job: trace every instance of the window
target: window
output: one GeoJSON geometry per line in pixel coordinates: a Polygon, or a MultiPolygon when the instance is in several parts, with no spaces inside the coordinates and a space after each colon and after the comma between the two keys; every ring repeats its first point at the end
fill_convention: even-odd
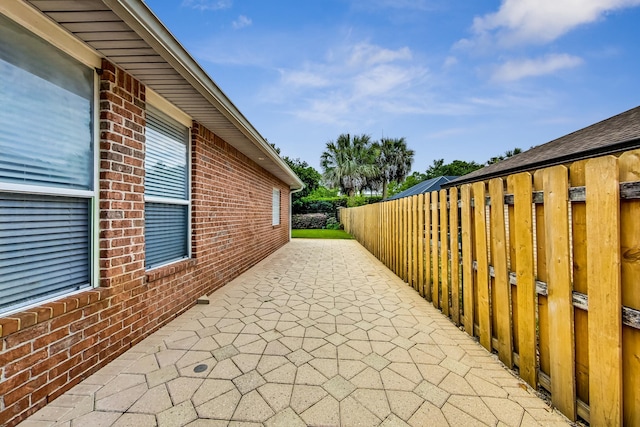
{"type": "Polygon", "coordinates": [[[272,225],[277,226],[275,225],[280,225],[280,190],[278,189],[273,189],[272,212],[272,225]]]}
{"type": "Polygon", "coordinates": [[[91,286],[94,261],[92,257],[94,243],[96,192],[94,141],[94,71],[0,14],[0,137],[0,265],[0,313],[4,313],[91,286]]]}
{"type": "Polygon", "coordinates": [[[146,115],[145,200],[145,220],[146,266],[149,269],[190,257],[190,203],[189,168],[189,129],[184,125],[152,107],[148,106],[146,115]]]}

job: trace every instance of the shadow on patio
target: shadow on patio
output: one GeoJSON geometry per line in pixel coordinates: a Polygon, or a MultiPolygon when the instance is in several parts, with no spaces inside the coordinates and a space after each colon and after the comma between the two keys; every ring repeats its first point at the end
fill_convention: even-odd
{"type": "Polygon", "coordinates": [[[295,240],[210,296],[211,304],[195,306],[19,425],[24,426],[222,426],[249,423],[270,426],[338,425],[349,426],[506,425],[510,426],[567,425],[567,420],[552,409],[481,346],[454,325],[355,241],[341,240],[295,240]]]}

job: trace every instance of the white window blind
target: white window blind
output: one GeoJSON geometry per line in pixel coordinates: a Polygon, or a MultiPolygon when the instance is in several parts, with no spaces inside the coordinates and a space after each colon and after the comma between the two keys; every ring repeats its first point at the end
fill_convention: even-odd
{"type": "Polygon", "coordinates": [[[189,170],[188,163],[189,129],[153,107],[148,107],[147,111],[145,168],[146,172],[145,187],[145,220],[146,266],[151,268],[189,257],[189,170]]]}
{"type": "Polygon", "coordinates": [[[90,286],[91,281],[92,207],[95,198],[93,135],[94,71],[0,15],[0,131],[0,247],[0,313],[12,310],[90,286]]]}
{"type": "Polygon", "coordinates": [[[30,303],[87,287],[90,282],[90,269],[89,265],[90,241],[89,201],[86,199],[37,195],[20,195],[3,193],[0,202],[0,310],[6,310],[30,303]]]}

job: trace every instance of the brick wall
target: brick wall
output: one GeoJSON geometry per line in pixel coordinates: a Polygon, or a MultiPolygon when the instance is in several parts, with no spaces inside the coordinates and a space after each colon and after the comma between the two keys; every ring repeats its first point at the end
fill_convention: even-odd
{"type": "Polygon", "coordinates": [[[100,84],[100,222],[99,257],[100,287],[0,319],[0,425],[14,425],[94,372],[195,303],[195,299],[222,286],[287,242],[289,230],[289,190],[287,186],[197,122],[192,126],[192,258],[148,271],[144,267],[144,129],[145,87],[123,71],[104,60],[100,84]],[[281,193],[281,226],[272,226],[272,188],[279,188],[281,193]]]}

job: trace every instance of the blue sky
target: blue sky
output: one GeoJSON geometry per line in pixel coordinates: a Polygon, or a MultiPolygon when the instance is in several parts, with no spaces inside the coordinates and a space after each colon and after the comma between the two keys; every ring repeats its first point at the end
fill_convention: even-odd
{"type": "Polygon", "coordinates": [[[445,0],[146,0],[149,6],[263,136],[281,148],[283,155],[300,158],[319,169],[319,158],[327,142],[344,133],[406,138],[409,147],[416,151],[413,170],[424,171],[435,159],[476,161],[481,163],[514,147],[527,149],[640,105],[640,0],[515,0],[491,1],[445,0]]]}

